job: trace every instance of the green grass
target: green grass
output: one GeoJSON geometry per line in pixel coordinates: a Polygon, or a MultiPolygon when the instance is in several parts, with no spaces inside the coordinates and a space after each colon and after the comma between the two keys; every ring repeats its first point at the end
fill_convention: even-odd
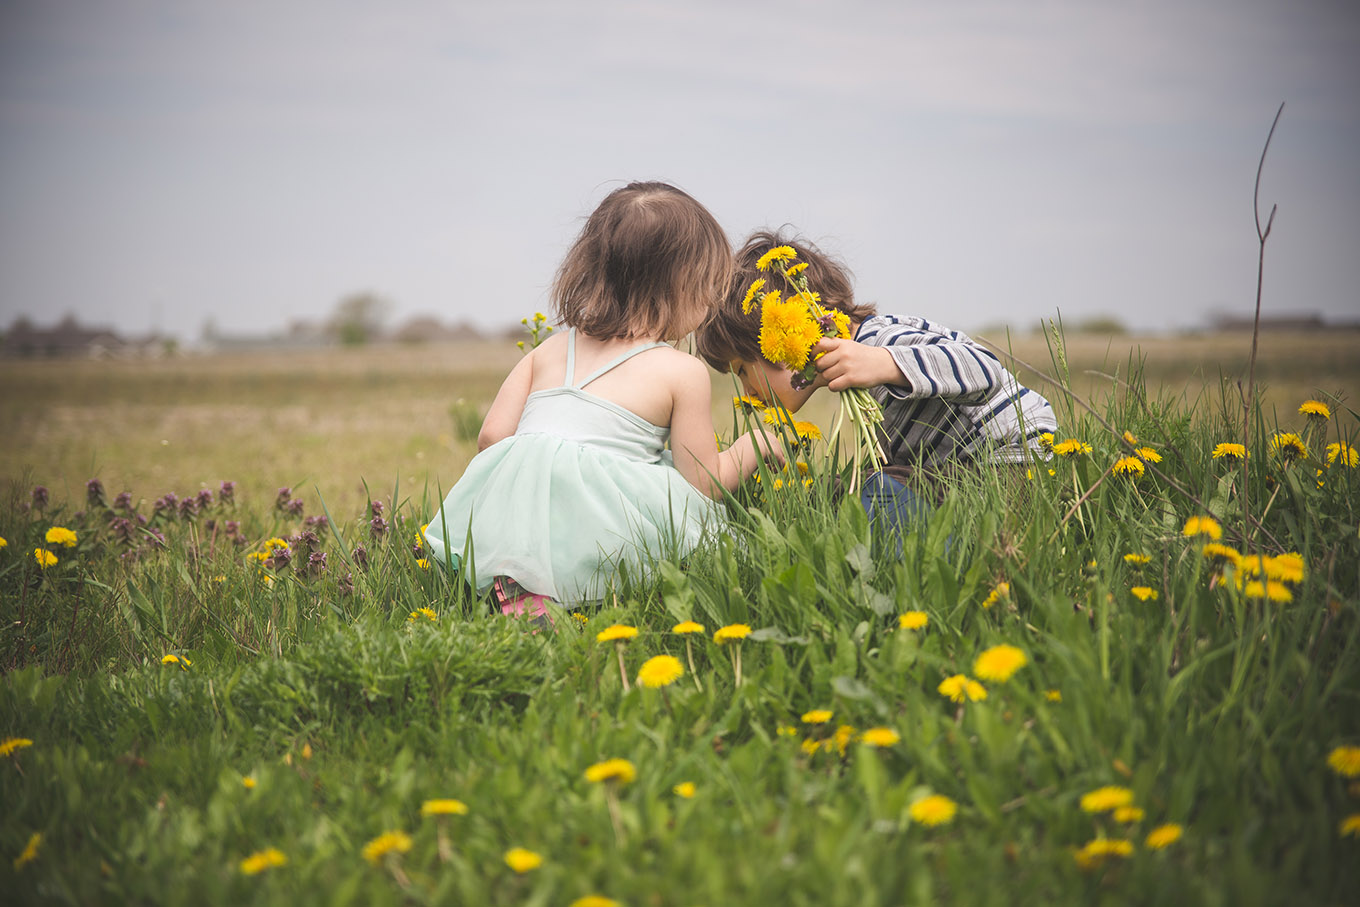
{"type": "Polygon", "coordinates": [[[1102,475],[1125,450],[1094,418],[1061,404],[1063,434],[1092,444],[1088,457],[957,475],[928,524],[893,559],[856,504],[835,502],[825,466],[812,456],[812,489],[767,475],[729,502],[733,530],[683,561],[663,561],[651,577],[624,579],[611,600],[540,635],[497,616],[442,570],[420,568],[411,541],[437,504],[437,485],[366,487],[356,502],[326,503],[333,521],[317,532],[326,570],[260,566],[251,556],[268,538],[301,532],[302,518],[274,507],[272,486],[189,516],[152,515],[152,492],[137,508],[150,522],[122,542],[102,504],[67,495],[35,509],[24,485],[0,503],[1,736],[33,739],[0,762],[0,885],[18,903],[567,903],[594,892],[626,904],[1175,903],[1342,903],[1360,882],[1360,840],[1337,833],[1360,803],[1326,761],[1335,747],[1360,745],[1360,560],[1355,469],[1325,462],[1326,443],[1356,442],[1357,413],[1339,405],[1324,426],[1264,418],[1251,439],[1250,502],[1261,529],[1246,532],[1237,471],[1210,456],[1237,404],[1148,393],[1137,376],[1096,403],[1102,418],[1160,452],[1162,461],[1137,482],[1102,475]],[[1218,517],[1227,544],[1264,554],[1298,552],[1307,567],[1284,604],[1252,597],[1215,571],[1181,527],[1204,512],[1218,517]],[[997,643],[1018,646],[1028,663],[979,702],[954,704],[936,688],[997,643]],[[663,690],[639,689],[635,675],[646,657],[667,652],[687,662],[686,640],[670,627],[690,617],[708,628],[692,645],[696,671],[663,690]],[[1109,784],[1128,788],[1145,817],[1129,825],[1080,809],[1081,794],[1109,784]],[[1132,853],[1083,870],[1074,853],[1097,835],[1130,840],[1132,853]],[[1302,430],[1313,456],[1284,468],[1268,449],[1276,427],[1302,430]],[[613,756],[632,761],[637,780],[616,789],[586,781],[586,767],[613,756]],[[912,819],[911,805],[931,793],[957,802],[954,820],[932,828],[912,819]],[[370,866],[360,850],[388,829],[409,833],[411,849],[370,866]],[[615,646],[595,636],[614,622],[640,629],[623,650],[632,688],[624,691],[615,646]],[[740,645],[743,684],[735,685],[733,644],[715,645],[712,630],[733,622],[755,628],[740,645]],[[239,861],[264,847],[279,847],[287,864],[246,876],[239,861]],[[515,845],[543,854],[543,866],[519,877],[501,859],[515,845]],[[1144,846],[1148,831],[1164,822],[1182,825],[1183,837],[1160,851],[1144,846]],[[466,816],[422,817],[424,800],[458,797],[466,816]],[[858,739],[867,727],[892,728],[901,740],[879,750],[858,739]],[[374,538],[365,501],[383,500],[390,530],[374,538]],[[924,630],[900,630],[897,615],[918,610],[930,615],[924,630]],[[43,541],[52,525],[76,531],[72,549],[43,541]],[[37,857],[17,870],[12,863],[38,831],[37,857]],[[59,563],[39,570],[33,548],[51,548],[59,563]],[[812,708],[834,711],[826,725],[799,721],[812,708]],[[689,780],[692,800],[672,791],[689,780]]]}

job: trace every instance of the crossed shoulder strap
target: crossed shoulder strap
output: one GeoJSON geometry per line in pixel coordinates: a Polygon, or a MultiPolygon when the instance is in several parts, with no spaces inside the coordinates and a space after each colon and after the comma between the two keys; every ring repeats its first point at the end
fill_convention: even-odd
{"type": "Polygon", "coordinates": [[[575,350],[576,328],[569,329],[567,356],[564,387],[582,388],[624,362],[636,355],[649,350],[666,346],[664,342],[656,342],[646,343],[630,349],[590,374],[578,383],[574,381],[575,350]]]}

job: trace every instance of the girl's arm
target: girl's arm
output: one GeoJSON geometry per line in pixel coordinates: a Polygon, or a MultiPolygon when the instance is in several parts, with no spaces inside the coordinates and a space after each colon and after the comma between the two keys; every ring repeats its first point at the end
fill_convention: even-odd
{"type": "Polygon", "coordinates": [[[534,352],[530,352],[514,367],[501,386],[485,418],[478,437],[478,448],[479,452],[514,434],[531,388],[534,352]]]}
{"type": "Polygon", "coordinates": [[[743,435],[726,451],[718,451],[712,419],[712,388],[707,369],[696,359],[687,356],[688,362],[677,361],[671,428],[671,444],[675,464],[685,479],[710,498],[720,498],[724,489],[733,490],[756,470],[757,464],[763,456],[782,464],[784,457],[783,447],[777,439],[760,429],[743,435]]]}

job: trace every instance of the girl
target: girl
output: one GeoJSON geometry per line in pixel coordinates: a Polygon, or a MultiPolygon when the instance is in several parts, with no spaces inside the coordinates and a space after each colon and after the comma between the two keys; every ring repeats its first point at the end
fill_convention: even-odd
{"type": "Polygon", "coordinates": [[[640,574],[653,556],[688,553],[722,517],[715,500],[753,473],[760,455],[782,461],[782,449],[764,432],[745,434],[727,450],[718,452],[712,419],[710,378],[703,362],[666,345],[694,331],[718,302],[731,276],[732,260],[727,238],[711,214],[688,194],[664,183],[633,183],[610,194],[590,216],[556,275],[550,295],[559,323],[569,326],[527,354],[504,381],[482,425],[478,453],[424,531],[433,551],[464,572],[480,593],[492,586],[503,613],[545,616],[545,598],[568,604],[601,598],[620,566],[640,574]]]}

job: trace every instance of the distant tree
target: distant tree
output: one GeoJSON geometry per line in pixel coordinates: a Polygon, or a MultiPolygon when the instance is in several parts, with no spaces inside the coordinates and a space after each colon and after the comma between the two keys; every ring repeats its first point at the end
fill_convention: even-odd
{"type": "Polygon", "coordinates": [[[390,305],[388,301],[375,293],[361,292],[346,296],[338,302],[331,320],[331,327],[342,344],[348,346],[362,345],[377,337],[390,305]]]}

